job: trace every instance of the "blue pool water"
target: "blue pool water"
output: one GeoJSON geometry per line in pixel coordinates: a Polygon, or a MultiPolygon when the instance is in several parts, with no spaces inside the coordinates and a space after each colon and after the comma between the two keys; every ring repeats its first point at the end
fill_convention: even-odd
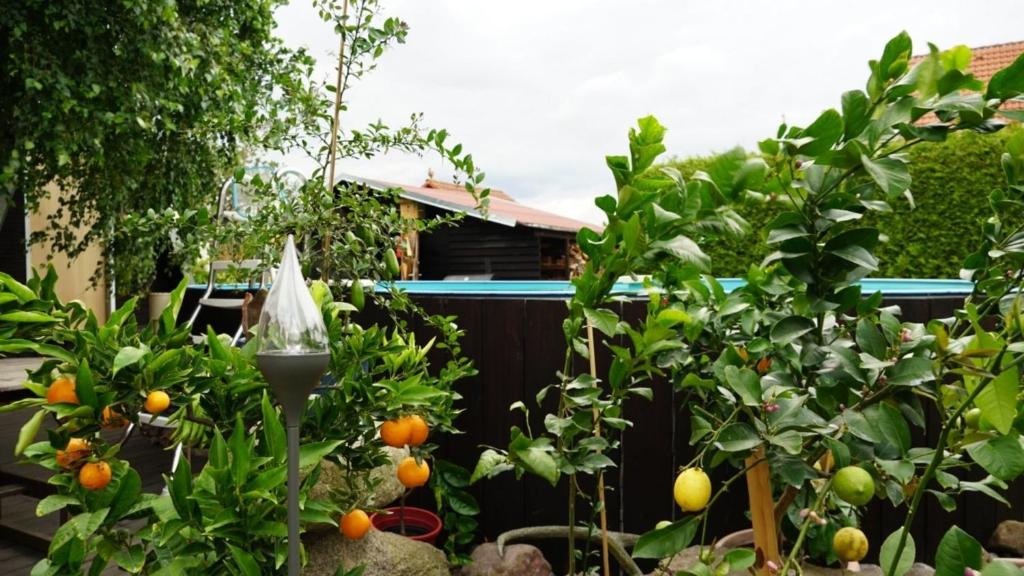
{"type": "MultiPolygon", "coordinates": [[[[565,281],[401,281],[394,284],[411,294],[430,295],[557,297],[569,297],[575,292],[573,285],[565,281]]],[[[860,282],[864,293],[869,294],[878,291],[890,296],[931,295],[968,295],[972,289],[972,283],[961,280],[922,279],[866,279],[860,282]]],[[[622,282],[615,285],[615,292],[622,294],[636,294],[644,288],[640,282],[622,282]]],[[[731,291],[743,284],[742,280],[734,278],[719,279],[726,291],[731,291]]],[[[226,284],[218,287],[227,290],[246,288],[243,284],[235,285],[226,284]]],[[[386,291],[386,285],[379,285],[376,291],[386,291]]],[[[192,288],[205,288],[202,284],[192,288]]]]}

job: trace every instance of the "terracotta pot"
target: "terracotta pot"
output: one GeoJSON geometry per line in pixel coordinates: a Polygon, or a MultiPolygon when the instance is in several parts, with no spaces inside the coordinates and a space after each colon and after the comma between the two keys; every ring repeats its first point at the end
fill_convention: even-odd
{"type": "MultiPolygon", "coordinates": [[[[413,540],[419,541],[435,545],[438,536],[442,528],[442,521],[436,514],[424,509],[407,506],[404,509],[404,514],[407,536],[413,540]]],[[[400,528],[402,508],[398,507],[391,507],[371,515],[371,523],[377,530],[400,533],[400,528]]]]}

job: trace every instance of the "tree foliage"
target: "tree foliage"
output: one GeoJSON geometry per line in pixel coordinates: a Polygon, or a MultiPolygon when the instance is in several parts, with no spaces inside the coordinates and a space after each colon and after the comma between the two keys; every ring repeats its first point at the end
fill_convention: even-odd
{"type": "MultiPolygon", "coordinates": [[[[915,205],[912,209],[904,202],[892,212],[867,214],[863,221],[878,228],[886,238],[878,245],[879,269],[872,276],[886,278],[957,278],[963,260],[970,251],[970,244],[963,240],[975,234],[975,223],[989,216],[988,194],[1003,184],[1003,176],[997,163],[1009,137],[1023,129],[1018,126],[1012,126],[992,136],[968,132],[951,135],[946,142],[925,143],[907,151],[915,205]]],[[[763,242],[770,222],[786,208],[782,204],[769,198],[760,197],[737,204],[736,209],[751,225],[752,235],[737,238],[725,237],[710,238],[703,247],[711,257],[713,272],[719,277],[738,277],[745,274],[749,265],[768,255],[768,246],[763,242]]],[[[732,166],[747,159],[751,154],[740,147],[723,153],[700,157],[678,158],[665,163],[689,178],[695,171],[704,171],[717,179],[732,166]]]]}
{"type": "MultiPolygon", "coordinates": [[[[59,189],[60,208],[33,240],[52,240],[55,251],[75,255],[97,240],[109,248],[124,216],[209,204],[221,181],[248,151],[283,145],[292,133],[296,108],[304,105],[305,82],[314,61],[302,51],[289,50],[273,33],[273,13],[280,0],[189,2],[148,2],[136,0],[103,4],[81,1],[51,3],[46,1],[5,1],[0,12],[0,36],[3,47],[0,67],[0,194],[24,193],[30,210],[59,189]],[[84,236],[77,235],[67,223],[84,226],[84,236]]],[[[149,264],[141,273],[152,273],[153,252],[165,246],[152,244],[153,235],[118,238],[127,283],[135,283],[132,267],[149,264]]]]}

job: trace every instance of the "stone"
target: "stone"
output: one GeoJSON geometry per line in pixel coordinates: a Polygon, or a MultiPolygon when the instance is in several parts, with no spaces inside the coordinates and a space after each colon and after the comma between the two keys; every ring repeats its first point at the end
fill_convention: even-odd
{"type": "Polygon", "coordinates": [[[361,565],[365,568],[362,576],[452,576],[444,553],[432,545],[416,541],[398,534],[371,529],[361,540],[349,540],[336,531],[306,534],[304,540],[308,561],[303,571],[303,576],[335,576],[339,567],[348,570],[361,565]]]}
{"type": "MultiPolygon", "coordinates": [[[[399,481],[397,477],[397,464],[409,454],[408,450],[404,448],[385,447],[384,449],[388,454],[390,462],[369,472],[370,481],[376,484],[374,490],[363,502],[363,506],[368,509],[383,509],[400,498],[404,492],[405,488],[399,481]]],[[[320,476],[317,483],[311,488],[309,497],[314,500],[328,500],[332,489],[348,493],[354,489],[362,490],[362,482],[353,487],[341,468],[332,462],[324,460],[321,464],[320,476]]],[[[335,530],[333,526],[325,524],[307,527],[312,531],[335,530]]]]}
{"type": "Polygon", "coordinates": [[[991,536],[988,543],[988,548],[996,552],[1009,553],[1015,556],[1024,556],[1024,522],[1012,520],[1007,520],[1000,523],[991,536]]]}
{"type": "Polygon", "coordinates": [[[552,576],[552,569],[540,550],[534,546],[525,544],[514,544],[505,546],[503,555],[499,557],[497,543],[486,543],[476,547],[472,552],[470,562],[461,569],[461,576],[552,576]]]}

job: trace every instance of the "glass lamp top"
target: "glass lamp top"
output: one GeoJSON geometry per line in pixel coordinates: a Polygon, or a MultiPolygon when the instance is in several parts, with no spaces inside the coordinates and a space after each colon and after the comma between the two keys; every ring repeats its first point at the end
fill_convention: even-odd
{"type": "Polygon", "coordinates": [[[289,235],[283,252],[281,264],[262,309],[258,329],[258,353],[289,355],[324,353],[328,351],[328,337],[320,310],[316,305],[305,283],[298,260],[293,236],[289,235]]]}

